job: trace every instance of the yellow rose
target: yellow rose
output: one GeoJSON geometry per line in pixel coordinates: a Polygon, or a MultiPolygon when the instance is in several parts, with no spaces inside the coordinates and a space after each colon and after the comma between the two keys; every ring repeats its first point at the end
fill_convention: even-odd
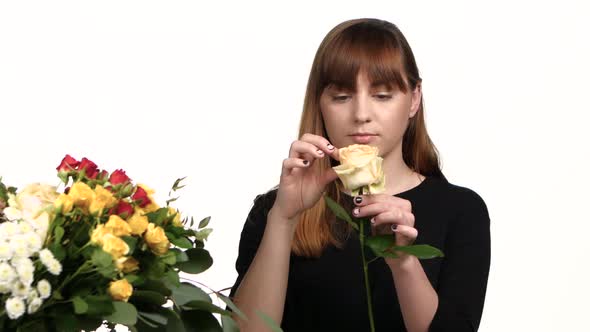
{"type": "Polygon", "coordinates": [[[65,194],[60,194],[54,203],[54,206],[59,209],[61,209],[61,212],[65,214],[71,212],[73,208],[74,202],[74,200],[69,195],[65,194]]]}
{"type": "Polygon", "coordinates": [[[164,230],[160,227],[152,223],[150,223],[144,236],[145,241],[148,245],[153,253],[157,255],[162,255],[168,251],[169,247],[169,241],[165,234],[164,230]]]}
{"type": "Polygon", "coordinates": [[[115,260],[129,253],[129,247],[125,241],[118,237],[112,234],[108,233],[103,236],[102,240],[103,244],[102,245],[102,249],[112,255],[115,260]]]}
{"type": "Polygon", "coordinates": [[[72,185],[68,194],[74,201],[74,206],[82,208],[87,213],[90,205],[94,199],[95,195],[94,191],[86,184],[82,182],[77,182],[72,185]]]}
{"type": "Polygon", "coordinates": [[[383,159],[379,156],[378,148],[368,145],[354,144],[339,150],[340,164],[332,169],[337,173],[345,188],[351,191],[353,195],[357,195],[361,187],[364,187],[363,192],[373,194],[385,192],[385,178],[382,167],[382,163],[383,159]]]}
{"type": "Polygon", "coordinates": [[[93,214],[97,213],[100,216],[105,208],[110,208],[114,206],[117,202],[117,200],[110,191],[105,189],[98,184],[94,190],[95,195],[93,199],[89,206],[89,212],[93,214]]]}
{"type": "Polygon", "coordinates": [[[128,223],[131,229],[131,233],[135,235],[142,235],[145,231],[147,229],[148,225],[149,222],[147,217],[143,215],[144,212],[140,209],[136,209],[133,215],[129,218],[128,223]]]}
{"type": "Polygon", "coordinates": [[[130,273],[135,271],[139,269],[139,263],[135,258],[131,257],[121,257],[116,261],[116,265],[118,269],[124,273],[130,273]]]}
{"type": "Polygon", "coordinates": [[[110,215],[108,220],[105,226],[109,231],[109,232],[118,237],[123,236],[129,236],[131,233],[132,229],[128,223],[120,217],[117,215],[110,215]]]}
{"type": "Polygon", "coordinates": [[[108,290],[109,295],[116,301],[123,301],[127,302],[131,296],[133,292],[133,288],[131,284],[125,279],[114,281],[110,283],[108,290]]]}
{"type": "Polygon", "coordinates": [[[99,224],[93,231],[91,235],[91,242],[97,244],[101,246],[103,245],[103,239],[106,234],[110,234],[110,233],[109,229],[104,226],[103,224],[99,224]]]}
{"type": "Polygon", "coordinates": [[[168,216],[174,216],[172,222],[173,225],[177,227],[181,227],[183,226],[181,220],[180,213],[171,207],[169,207],[168,210],[168,216]]]}

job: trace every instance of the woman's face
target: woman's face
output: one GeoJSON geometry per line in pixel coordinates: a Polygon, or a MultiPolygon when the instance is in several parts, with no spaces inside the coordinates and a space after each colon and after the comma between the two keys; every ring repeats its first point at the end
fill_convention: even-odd
{"type": "Polygon", "coordinates": [[[344,91],[334,87],[327,87],[323,92],[320,98],[320,106],[329,140],[337,147],[341,148],[353,144],[366,144],[379,147],[380,155],[384,158],[392,152],[398,149],[401,155],[401,143],[410,118],[414,116],[418,110],[421,96],[421,90],[419,84],[415,90],[403,93],[399,90],[391,90],[385,85],[371,87],[365,72],[360,71],[357,77],[357,91],[344,91]],[[368,136],[358,136],[358,134],[368,134],[368,136]]]}

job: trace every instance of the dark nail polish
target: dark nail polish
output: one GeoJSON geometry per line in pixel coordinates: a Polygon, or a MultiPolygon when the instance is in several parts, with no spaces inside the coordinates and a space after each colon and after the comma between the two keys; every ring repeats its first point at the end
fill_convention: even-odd
{"type": "Polygon", "coordinates": [[[362,203],[362,198],[361,196],[357,196],[354,198],[354,202],[357,204],[358,204],[362,203]]]}
{"type": "Polygon", "coordinates": [[[391,230],[394,231],[396,230],[398,225],[396,224],[392,224],[391,226],[391,230]]]}
{"type": "Polygon", "coordinates": [[[303,163],[304,165],[308,165],[309,163],[309,161],[308,160],[304,160],[303,163]]]}
{"type": "Polygon", "coordinates": [[[327,145],[328,149],[333,150],[334,148],[335,147],[330,144],[327,145]]]}

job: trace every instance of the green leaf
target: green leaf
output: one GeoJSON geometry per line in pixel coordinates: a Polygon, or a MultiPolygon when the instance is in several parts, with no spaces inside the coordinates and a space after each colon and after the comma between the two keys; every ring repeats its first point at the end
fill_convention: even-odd
{"type": "Polygon", "coordinates": [[[166,310],[166,316],[168,319],[166,326],[167,326],[166,332],[186,332],[184,325],[181,319],[179,314],[172,310],[166,310]]]}
{"type": "Polygon", "coordinates": [[[122,239],[129,247],[129,252],[127,255],[131,256],[135,250],[138,239],[138,238],[131,236],[123,236],[122,239]]]}
{"type": "Polygon", "coordinates": [[[104,317],[108,321],[112,323],[118,324],[129,325],[135,325],[137,321],[137,316],[138,314],[136,308],[131,304],[126,302],[118,301],[114,301],[113,305],[115,309],[113,313],[104,317]]]}
{"type": "Polygon", "coordinates": [[[181,186],[179,185],[181,181],[182,181],[187,178],[185,177],[184,177],[177,179],[174,183],[172,189],[174,191],[175,191],[184,187],[184,185],[181,186]]]}
{"type": "Polygon", "coordinates": [[[217,319],[209,312],[197,310],[188,310],[181,312],[181,318],[185,326],[186,332],[223,332],[223,331],[217,319]]]}
{"type": "Polygon", "coordinates": [[[157,210],[146,214],[150,223],[153,223],[159,226],[161,226],[166,218],[167,218],[168,210],[167,208],[161,208],[157,210]]]}
{"type": "Polygon", "coordinates": [[[88,304],[81,298],[82,297],[76,296],[72,298],[72,302],[74,307],[74,312],[77,314],[85,314],[88,310],[88,304]]]}
{"type": "Polygon", "coordinates": [[[213,260],[208,251],[204,249],[198,249],[194,248],[186,251],[186,253],[189,257],[189,261],[177,264],[177,265],[181,271],[192,274],[197,274],[207,270],[213,263],[213,260]]]}
{"type": "Polygon", "coordinates": [[[84,298],[84,299],[88,305],[87,315],[91,316],[100,317],[104,317],[105,315],[109,315],[113,313],[115,309],[113,304],[113,300],[107,295],[91,295],[84,298]]]}
{"type": "Polygon", "coordinates": [[[91,260],[94,265],[98,267],[107,267],[113,265],[113,256],[99,248],[98,248],[92,253],[91,258],[91,260]]]}
{"type": "Polygon", "coordinates": [[[173,248],[175,249],[171,249],[170,252],[174,252],[176,256],[176,261],[177,263],[189,261],[188,257],[184,251],[179,249],[173,248]]]}
{"type": "Polygon", "coordinates": [[[56,243],[60,244],[62,239],[65,232],[62,226],[56,226],[54,230],[55,243],[56,243]]]}
{"type": "Polygon", "coordinates": [[[173,289],[179,287],[180,285],[180,279],[178,273],[178,272],[173,269],[169,269],[165,274],[163,281],[169,289],[173,289]]]}
{"type": "Polygon", "coordinates": [[[200,221],[198,227],[200,229],[205,227],[209,224],[211,217],[209,216],[205,218],[200,221]]]}
{"type": "Polygon", "coordinates": [[[128,275],[125,275],[125,279],[134,286],[138,286],[143,284],[145,282],[145,278],[139,275],[130,274],[126,274],[128,275]]]}
{"type": "Polygon", "coordinates": [[[172,289],[172,298],[176,305],[181,306],[191,301],[195,300],[206,301],[211,303],[212,301],[209,295],[199,288],[189,283],[181,283],[179,287],[172,289]]]}
{"type": "Polygon", "coordinates": [[[375,254],[378,255],[384,251],[394,246],[395,246],[395,237],[390,234],[385,235],[381,235],[369,236],[365,238],[365,243],[368,247],[372,249],[375,254]]]}
{"type": "Polygon", "coordinates": [[[151,312],[140,312],[141,317],[146,319],[150,321],[155,324],[166,325],[168,322],[168,318],[165,316],[159,313],[151,312]]]}
{"type": "Polygon", "coordinates": [[[57,260],[62,261],[64,260],[66,256],[66,252],[65,248],[58,243],[54,243],[48,246],[49,249],[57,260]]]}
{"type": "Polygon", "coordinates": [[[188,310],[200,310],[207,311],[213,313],[217,313],[223,315],[230,316],[232,313],[229,311],[223,309],[215,305],[210,302],[197,300],[193,300],[188,302],[183,305],[182,306],[183,309],[188,310]]]}
{"type": "Polygon", "coordinates": [[[156,259],[148,264],[147,266],[148,266],[146,273],[148,278],[153,279],[159,280],[165,276],[166,269],[167,267],[165,263],[158,259],[156,259]]]}
{"type": "Polygon", "coordinates": [[[222,314],[221,319],[223,332],[239,332],[239,328],[235,321],[234,321],[232,317],[228,316],[223,316],[222,314]]]}
{"type": "Polygon", "coordinates": [[[172,265],[176,264],[176,253],[173,252],[173,251],[169,251],[164,254],[158,257],[163,262],[168,265],[172,265]]]}
{"type": "Polygon", "coordinates": [[[213,230],[212,228],[205,228],[198,231],[195,236],[197,240],[202,241],[207,239],[207,238],[213,230]]]}
{"type": "Polygon", "coordinates": [[[397,246],[392,249],[404,252],[415,256],[420,259],[427,259],[439,257],[444,257],[443,252],[436,248],[429,245],[422,244],[418,245],[402,246],[397,246]]]}
{"type": "Polygon", "coordinates": [[[167,302],[165,296],[160,293],[155,291],[143,290],[135,290],[130,298],[130,302],[135,303],[145,303],[160,306],[167,302]]]}
{"type": "Polygon", "coordinates": [[[144,290],[148,290],[157,292],[167,297],[171,295],[172,291],[166,286],[164,282],[157,280],[147,279],[149,280],[145,280],[144,284],[139,288],[138,289],[144,290]]]}
{"type": "Polygon", "coordinates": [[[264,313],[258,310],[255,310],[256,314],[262,319],[273,332],[283,332],[283,331],[275,321],[270,317],[264,313]]]}
{"type": "Polygon", "coordinates": [[[346,210],[328,196],[324,196],[324,199],[327,205],[332,211],[335,215],[337,217],[345,221],[351,225],[354,229],[358,231],[359,229],[358,225],[354,222],[353,221],[349,214],[345,211],[346,210]]]}
{"type": "Polygon", "coordinates": [[[189,248],[193,248],[193,244],[191,241],[184,237],[177,237],[179,238],[169,240],[175,245],[175,246],[188,249],[189,248]]]}
{"type": "Polygon", "coordinates": [[[220,293],[216,293],[217,296],[224,302],[225,302],[228,307],[243,320],[247,320],[247,318],[245,314],[233,303],[229,297],[227,297],[220,293]]]}

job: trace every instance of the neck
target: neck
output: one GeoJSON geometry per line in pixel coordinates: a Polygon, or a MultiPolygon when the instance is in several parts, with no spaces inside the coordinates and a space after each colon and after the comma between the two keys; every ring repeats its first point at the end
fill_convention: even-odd
{"type": "Polygon", "coordinates": [[[387,155],[383,157],[383,169],[385,173],[385,182],[386,193],[390,195],[394,195],[414,187],[420,183],[422,179],[420,175],[407,166],[402,157],[401,144],[387,155]]]}

